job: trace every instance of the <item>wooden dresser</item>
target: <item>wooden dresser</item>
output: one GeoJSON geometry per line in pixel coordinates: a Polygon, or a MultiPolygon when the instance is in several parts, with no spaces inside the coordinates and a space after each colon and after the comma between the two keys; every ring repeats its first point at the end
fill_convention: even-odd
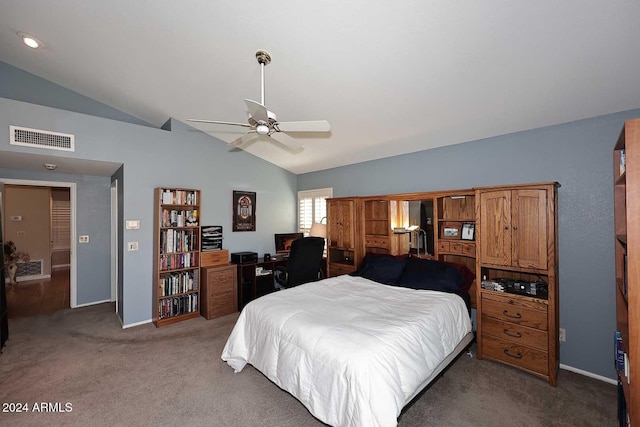
{"type": "Polygon", "coordinates": [[[201,267],[201,288],[200,293],[201,297],[200,314],[208,320],[218,317],[234,313],[238,311],[237,302],[238,301],[237,292],[236,265],[228,263],[228,250],[222,250],[222,251],[208,252],[203,253],[201,260],[206,265],[201,267]]]}
{"type": "Polygon", "coordinates": [[[483,188],[476,189],[476,223],[477,235],[476,278],[487,279],[486,289],[479,285],[477,292],[478,358],[497,361],[521,369],[546,380],[555,387],[559,362],[559,331],[557,237],[557,183],[536,184],[483,188]],[[534,282],[546,282],[549,292],[533,295],[520,289],[515,293],[490,289],[491,282],[506,283],[518,283],[525,287],[534,282]]]}

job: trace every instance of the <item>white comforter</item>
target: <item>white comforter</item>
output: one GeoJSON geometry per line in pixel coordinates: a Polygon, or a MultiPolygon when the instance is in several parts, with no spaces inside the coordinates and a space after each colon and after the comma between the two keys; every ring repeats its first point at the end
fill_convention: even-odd
{"type": "Polygon", "coordinates": [[[459,295],[387,286],[363,278],[344,275],[273,293],[253,301],[244,308],[223,350],[222,358],[238,373],[249,363],[299,400],[320,420],[334,426],[396,426],[398,417],[407,400],[446,356],[450,354],[465,335],[471,331],[471,324],[465,304],[459,295]]]}

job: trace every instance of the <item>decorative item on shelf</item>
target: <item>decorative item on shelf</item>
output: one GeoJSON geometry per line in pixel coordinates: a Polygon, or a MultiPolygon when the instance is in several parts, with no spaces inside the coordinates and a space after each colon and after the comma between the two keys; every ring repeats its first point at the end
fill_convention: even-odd
{"type": "Polygon", "coordinates": [[[17,251],[16,244],[12,241],[7,241],[4,245],[4,263],[7,269],[8,274],[11,284],[16,285],[17,281],[16,277],[18,268],[18,263],[22,262],[26,262],[30,261],[30,257],[28,253],[20,251],[17,251]]]}
{"type": "Polygon", "coordinates": [[[441,224],[441,229],[440,238],[445,239],[460,239],[460,225],[456,223],[448,223],[444,222],[446,223],[441,224]]]}
{"type": "Polygon", "coordinates": [[[256,231],[256,192],[238,191],[233,190],[233,227],[232,231],[256,231]]]}
{"type": "Polygon", "coordinates": [[[461,237],[459,237],[463,240],[474,240],[475,224],[473,223],[466,223],[462,224],[461,237]]]}

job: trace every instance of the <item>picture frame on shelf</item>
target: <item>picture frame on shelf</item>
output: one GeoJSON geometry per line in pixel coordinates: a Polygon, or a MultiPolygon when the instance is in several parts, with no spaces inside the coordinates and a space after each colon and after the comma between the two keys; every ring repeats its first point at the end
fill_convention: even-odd
{"type": "Polygon", "coordinates": [[[256,192],[240,191],[233,190],[233,200],[232,204],[233,208],[233,222],[232,231],[256,231],[256,192]]]}
{"type": "Polygon", "coordinates": [[[459,237],[463,240],[466,240],[473,241],[475,237],[475,224],[473,223],[463,223],[462,226],[461,233],[461,237],[459,237]]]}
{"type": "Polygon", "coordinates": [[[440,239],[460,239],[460,225],[456,223],[443,223],[440,227],[440,239]]]}

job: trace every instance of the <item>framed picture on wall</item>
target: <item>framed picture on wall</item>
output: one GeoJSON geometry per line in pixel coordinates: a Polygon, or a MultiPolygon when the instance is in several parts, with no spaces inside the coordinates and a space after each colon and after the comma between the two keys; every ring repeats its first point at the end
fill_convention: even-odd
{"type": "Polygon", "coordinates": [[[233,190],[233,224],[232,231],[256,231],[256,192],[238,191],[233,190]]]}
{"type": "Polygon", "coordinates": [[[475,223],[463,223],[461,233],[461,239],[464,240],[474,240],[475,223]]]}

